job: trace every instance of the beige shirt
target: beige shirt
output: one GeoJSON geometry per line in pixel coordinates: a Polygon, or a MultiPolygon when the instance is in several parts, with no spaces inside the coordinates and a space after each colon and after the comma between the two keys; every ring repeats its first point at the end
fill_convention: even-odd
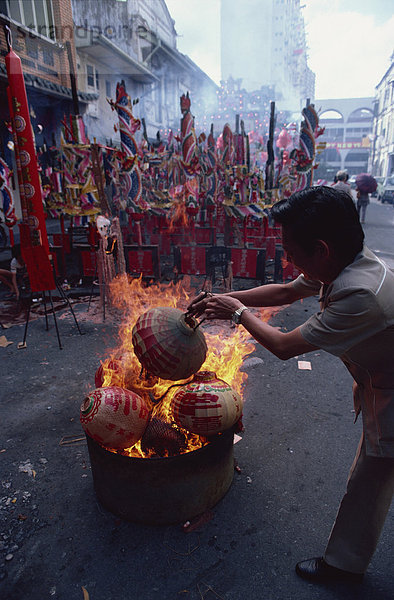
{"type": "MultiPolygon", "coordinates": [[[[301,326],[301,333],[306,341],[341,358],[355,380],[354,391],[355,408],[357,413],[361,410],[366,443],[367,454],[374,456],[387,456],[394,457],[394,274],[365,246],[363,250],[340,274],[328,287],[322,299],[322,310],[314,315],[301,326]]],[[[307,296],[318,292],[321,283],[308,281],[301,275],[294,283],[295,287],[303,288],[307,296]]]]}
{"type": "Polygon", "coordinates": [[[338,182],[332,185],[332,187],[340,191],[343,191],[347,193],[352,197],[352,193],[351,186],[345,182],[343,181],[338,181],[338,182]]]}

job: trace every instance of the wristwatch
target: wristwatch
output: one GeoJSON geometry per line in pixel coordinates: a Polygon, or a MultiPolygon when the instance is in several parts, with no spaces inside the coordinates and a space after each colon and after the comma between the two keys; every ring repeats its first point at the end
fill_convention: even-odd
{"type": "Polygon", "coordinates": [[[245,306],[241,306],[233,313],[231,318],[234,323],[237,324],[237,325],[241,323],[241,317],[242,313],[246,310],[250,310],[245,306]]]}

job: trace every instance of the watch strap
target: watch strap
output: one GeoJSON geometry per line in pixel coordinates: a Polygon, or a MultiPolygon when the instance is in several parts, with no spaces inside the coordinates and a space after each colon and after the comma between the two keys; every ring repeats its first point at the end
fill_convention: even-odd
{"type": "Polygon", "coordinates": [[[241,320],[241,317],[244,311],[249,310],[248,307],[244,306],[242,306],[237,309],[234,312],[232,316],[232,321],[236,324],[240,324],[241,320]]]}

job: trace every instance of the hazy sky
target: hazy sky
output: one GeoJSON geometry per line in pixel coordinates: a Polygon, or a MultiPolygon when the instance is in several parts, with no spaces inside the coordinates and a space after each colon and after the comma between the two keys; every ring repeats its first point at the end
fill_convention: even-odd
{"type": "MultiPolygon", "coordinates": [[[[375,88],[390,65],[390,57],[394,50],[394,0],[304,0],[303,12],[306,25],[309,65],[316,74],[316,99],[374,96],[375,88]]],[[[217,84],[220,79],[220,0],[165,0],[174,22],[178,35],[178,50],[190,56],[217,84]]],[[[238,0],[238,6],[242,7],[249,0],[238,0]]]]}

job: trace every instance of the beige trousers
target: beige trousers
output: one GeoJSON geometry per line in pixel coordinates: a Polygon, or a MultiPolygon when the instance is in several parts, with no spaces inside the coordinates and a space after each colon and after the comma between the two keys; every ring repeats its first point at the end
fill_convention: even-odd
{"type": "Polygon", "coordinates": [[[355,573],[365,573],[377,545],[392,499],[394,488],[394,458],[376,457],[366,456],[364,439],[362,435],[349,475],[346,492],[340,505],[334,525],[331,532],[324,556],[325,561],[332,566],[355,573]]]}

